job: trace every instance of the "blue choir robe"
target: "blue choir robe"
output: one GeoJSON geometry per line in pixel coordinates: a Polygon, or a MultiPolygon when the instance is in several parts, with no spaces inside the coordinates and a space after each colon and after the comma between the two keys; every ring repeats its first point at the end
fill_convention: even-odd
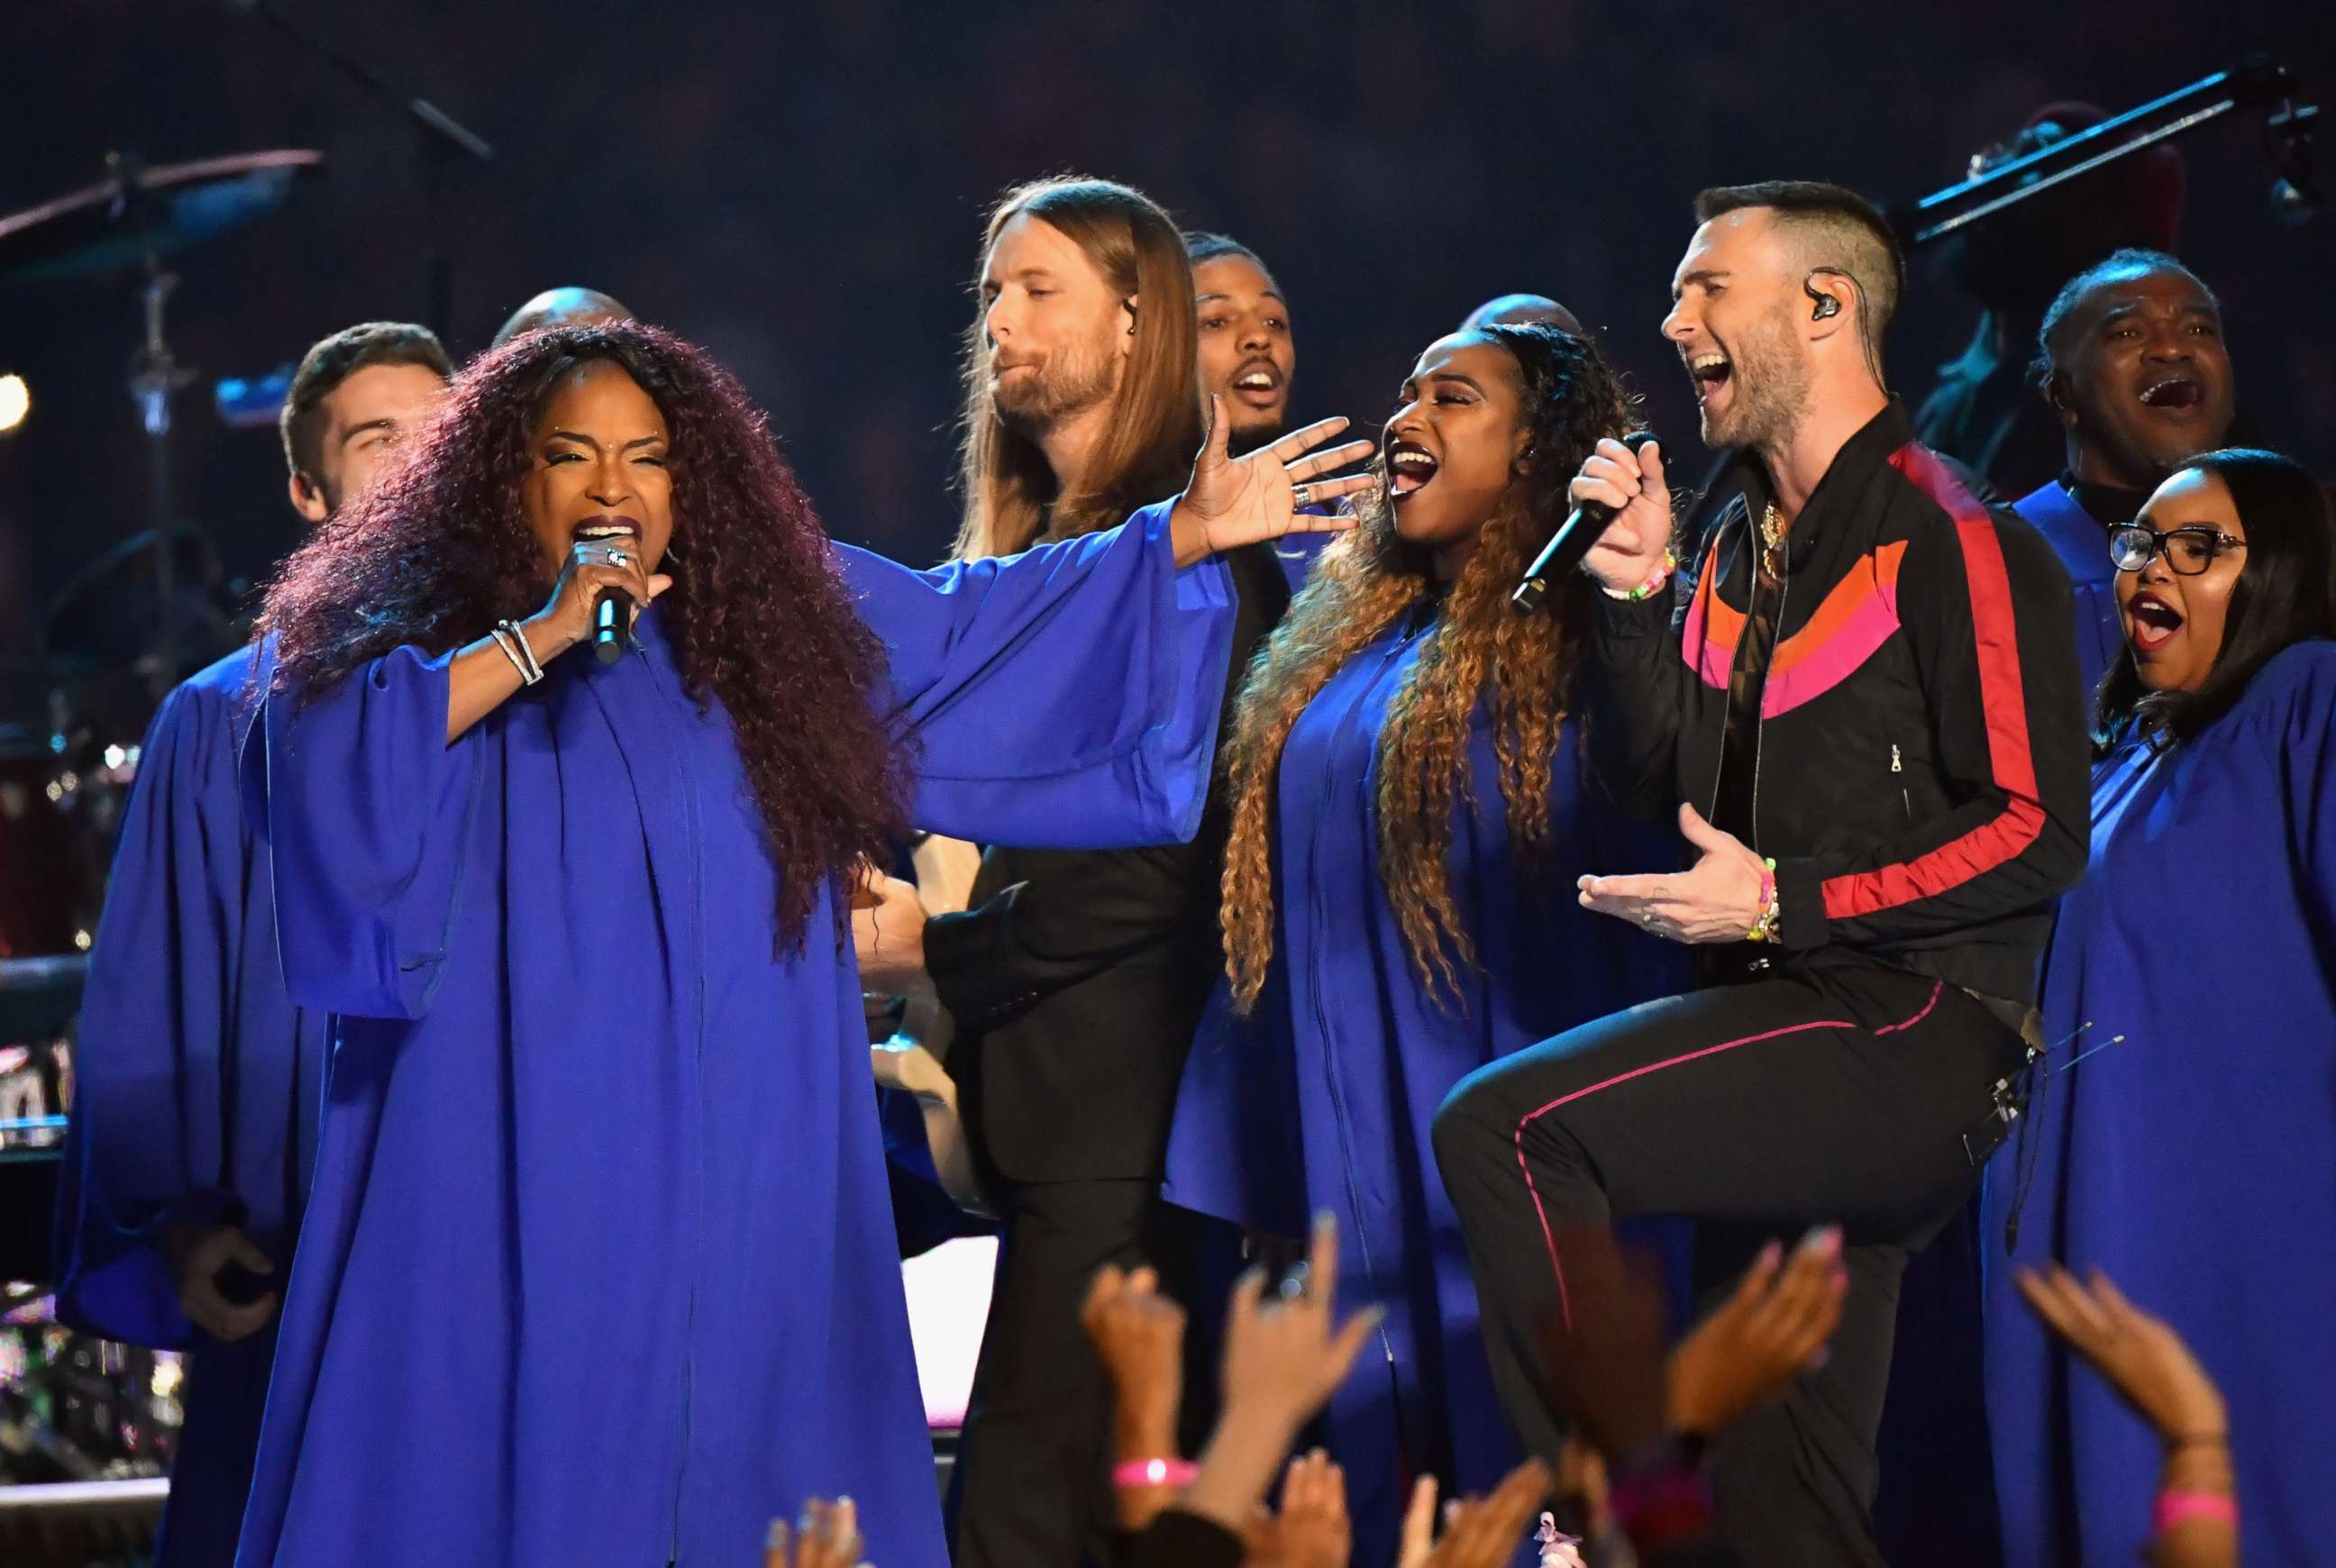
{"type": "Polygon", "coordinates": [[[276,1339],[276,1323],[229,1345],[209,1339],[184,1319],[159,1241],[171,1225],[237,1224],[272,1259],[279,1288],[291,1260],[321,1106],[327,1018],[293,1003],[280,977],[266,847],[246,826],[237,772],[237,741],[248,718],[252,653],[244,649],[197,674],[165,697],[143,740],[91,961],[78,1036],[75,1086],[60,1187],[57,1222],[58,1310],[63,1321],[116,1340],[191,1351],[180,1440],[157,1563],[163,1568],[229,1563],[233,1558],[276,1339]]]}
{"type": "Polygon", "coordinates": [[[1275,832],[1276,950],[1264,991],[1249,1019],[1234,1019],[1221,995],[1195,1039],[1172,1132],[1165,1194],[1175,1203],[1282,1235],[1303,1235],[1309,1211],[1330,1210],[1340,1224],[1340,1311],[1377,1303],[1388,1315],[1327,1412],[1328,1446],[1345,1469],[1358,1563],[1392,1561],[1410,1480],[1433,1470],[1449,1493],[1488,1490],[1520,1456],[1493,1388],[1462,1232],[1436,1171],[1429,1130],[1436,1109],[1456,1081],[1484,1064],[1589,1020],[1684,988],[1685,951],[1578,905],[1574,879],[1586,872],[1653,872],[1677,864],[1678,841],[1630,822],[1583,779],[1572,726],[1562,742],[1550,788],[1553,841],[1544,867],[1529,876],[1512,849],[1499,792],[1489,707],[1480,709],[1469,745],[1470,777],[1455,804],[1449,883],[1482,968],[1462,975],[1459,1001],[1431,998],[1413,965],[1380,877],[1375,807],[1379,735],[1434,622],[1416,610],[1360,652],[1328,682],[1295,722],[1279,766],[1275,832]]]}
{"type": "MultiPolygon", "coordinates": [[[[872,1559],[891,1568],[944,1568],[945,1547],[893,1235],[856,966],[840,904],[823,896],[799,951],[774,955],[775,874],[725,710],[688,696],[656,608],[615,666],[568,658],[449,745],[444,736],[451,658],[396,649],[311,701],[269,696],[245,785],[272,843],[285,972],[297,1000],[342,1015],[306,1231],[289,1293],[239,1562],[294,1565],[610,1564],[725,1568],[758,1560],[767,1522],[817,1494],[858,1499],[872,1559]]],[[[1176,573],[1161,506],[1114,530],[1010,558],[920,573],[854,550],[838,551],[864,617],[891,650],[891,702],[918,736],[914,820],[964,837],[1085,846],[1169,842],[1198,826],[1230,647],[1230,592],[1220,564],[1176,573]]]]}
{"type": "Polygon", "coordinates": [[[2125,640],[2115,589],[2116,572],[2109,556],[2107,531],[2109,522],[2093,518],[2057,479],[2013,502],[2014,509],[2046,538],[2068,571],[2072,589],[2070,616],[2087,696],[2096,691],[2125,640]]]}
{"type": "Polygon", "coordinates": [[[2227,1399],[2248,1563],[2328,1562],[2336,1527],[2336,1340],[2325,1331],[2336,1289],[2336,642],[2312,641],[2282,651],[2258,673],[2236,706],[2188,745],[2162,754],[2128,745],[2096,770],[2089,872],[2064,900],[2046,962],[2041,1006],[2049,1043],[2088,1028],[2049,1059],[2099,1051],[2042,1089],[2018,1139],[1990,1165],[1987,1180],[1987,1395],[2009,1563],[2127,1567],[2148,1536],[2161,1456],[2156,1438],[2094,1372],[2056,1346],[2014,1290],[2011,1266],[2059,1258],[2078,1271],[2098,1265],[2136,1305],[2165,1319],[2188,1343],[2227,1399]],[[2005,1221],[2021,1186],[2021,1158],[2033,1158],[2014,1256],[2004,1256],[2005,1221]]]}

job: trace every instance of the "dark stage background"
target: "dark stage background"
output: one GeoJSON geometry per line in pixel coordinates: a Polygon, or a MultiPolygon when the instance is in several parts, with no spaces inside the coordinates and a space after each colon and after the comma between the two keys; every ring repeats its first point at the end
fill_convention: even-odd
{"type": "MultiPolygon", "coordinates": [[[[2261,47],[2285,60],[2316,94],[2336,92],[2331,6],[1966,0],[1942,5],[1488,0],[1469,4],[904,4],[891,0],[345,4],[282,0],[286,12],[445,108],[500,147],[510,181],[456,167],[433,230],[418,198],[407,122],[231,6],[185,0],[6,0],[0,28],[0,211],[92,180],[108,149],[132,148],[157,162],[280,145],[325,149],[333,170],[287,213],[182,256],[172,337],[206,379],[181,404],[180,497],[242,579],[259,575],[295,536],[272,432],[226,430],[209,409],[209,382],[290,362],[316,336],[358,318],[420,314],[422,246],[434,236],[457,262],[450,347],[472,353],[518,300],[550,284],[588,283],[715,349],[766,403],[834,533],[918,561],[936,557],[949,534],[956,354],[984,206],[1004,184],[1046,170],[1081,170],[1136,183],[1189,224],[1227,229],[1262,251],[1291,296],[1300,355],[1296,412],[1377,419],[1416,350],[1490,293],[1534,288],[1566,300],[1633,370],[1675,447],[1692,433],[1681,377],[1655,332],[1698,186],[1779,175],[1835,178],[1883,199],[1935,190],[2046,100],[2078,96],[2120,111],[2261,47]]],[[[0,450],[0,649],[19,657],[33,613],[74,570],[146,523],[141,441],[122,380],[138,326],[125,287],[89,282],[0,288],[0,366],[30,381],[32,416],[0,450]]],[[[2185,141],[2190,195],[2183,251],[2224,297],[2244,407],[2265,439],[2336,473],[2336,213],[2293,231],[2269,218],[2255,122],[2237,118],[2185,141]]],[[[1892,353],[1893,384],[1917,400],[1967,337],[1975,308],[1936,276],[1920,276],[1892,353]]]]}

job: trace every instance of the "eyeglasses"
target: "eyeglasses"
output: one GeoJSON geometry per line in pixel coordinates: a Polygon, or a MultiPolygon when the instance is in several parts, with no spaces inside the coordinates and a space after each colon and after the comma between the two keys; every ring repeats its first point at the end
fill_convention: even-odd
{"type": "Polygon", "coordinates": [[[2120,572],[2143,570],[2153,555],[2162,554],[2172,570],[2180,575],[2198,575],[2205,572],[2220,553],[2245,548],[2244,541],[2206,525],[2187,525],[2163,532],[2139,523],[2127,523],[2107,530],[2107,541],[2112,562],[2120,572]]]}

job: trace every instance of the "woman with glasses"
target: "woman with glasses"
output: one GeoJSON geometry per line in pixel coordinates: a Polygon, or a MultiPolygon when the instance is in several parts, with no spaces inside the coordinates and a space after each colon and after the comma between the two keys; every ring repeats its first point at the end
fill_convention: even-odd
{"type": "MultiPolygon", "coordinates": [[[[1988,1237],[2002,1236],[2012,1262],[2098,1266],[2166,1317],[2224,1390],[2229,1415],[2178,1435],[2244,1501],[2249,1562],[2323,1561],[2336,1530],[2336,1338],[2325,1330],[2336,1288],[2336,517],[2317,481],[2292,461],[2263,451],[2224,450],[2197,458],[2158,487],[2136,521],[2109,531],[2125,643],[2099,694],[2089,874],[2065,900],[2043,975],[2044,1061],[2029,1075],[2029,1116],[1988,1174],[1988,1237]]],[[[2133,1563],[2151,1534],[2160,1440],[2098,1380],[2085,1378],[2022,1307],[2006,1265],[1988,1280],[1987,1388],[2008,1559],[2012,1563],[2133,1563]]],[[[2228,1509],[2228,1495],[2166,1494],[2156,1505],[2167,1517],[2228,1509]]]]}

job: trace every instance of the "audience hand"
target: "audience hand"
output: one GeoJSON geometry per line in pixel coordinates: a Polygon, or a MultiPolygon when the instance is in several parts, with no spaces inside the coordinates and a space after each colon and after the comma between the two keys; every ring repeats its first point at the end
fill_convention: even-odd
{"type": "Polygon", "coordinates": [[[1537,1510],[1550,1492],[1551,1477],[1546,1466],[1538,1458],[1529,1459],[1508,1475],[1487,1497],[1453,1501],[1445,1510],[1445,1534],[1440,1541],[1434,1539],[1437,1484],[1434,1476],[1422,1476],[1416,1485],[1402,1527],[1397,1568],[1501,1568],[1515,1554],[1537,1510]]]}
{"type": "Polygon", "coordinates": [[[1347,1568],[1351,1553],[1351,1523],[1347,1509],[1344,1471],[1319,1448],[1290,1463],[1284,1480],[1280,1515],[1262,1512],[1250,1537],[1245,1568],[1347,1568]]]}
{"type": "Polygon", "coordinates": [[[1182,1355],[1187,1319],[1183,1308],[1158,1292],[1156,1271],[1145,1266],[1127,1272],[1108,1264],[1095,1275],[1079,1319],[1113,1385],[1120,1459],[1165,1457],[1173,1454],[1182,1392],[1182,1355]]]}
{"type": "Polygon", "coordinates": [[[1223,1369],[1224,1410],[1181,1506],[1237,1534],[1247,1526],[1301,1426],[1329,1399],[1384,1314],[1376,1306],[1358,1313],[1334,1333],[1330,1322],[1337,1288],[1338,1237],[1335,1221],[1326,1213],[1317,1219],[1306,1271],[1271,1303],[1261,1303],[1265,1272],[1252,1268],[1236,1286],[1229,1319],[1223,1369]]]}
{"type": "Polygon", "coordinates": [[[2049,1264],[2042,1270],[2020,1269],[2016,1275],[2017,1287],[2032,1310],[2098,1371],[2164,1440],[2206,1438],[2220,1444],[2227,1435],[2227,1415],[2221,1393],[2181,1339],[2166,1322],[2129,1303],[2103,1272],[2093,1269],[2088,1285],[2056,1264],[2049,1264]]]}
{"type": "Polygon", "coordinates": [[[1651,1447],[1662,1435],[1665,1423],[1665,1330],[1668,1315],[1660,1271],[1652,1258],[1638,1253],[1625,1257],[1606,1226],[1561,1226],[1555,1242],[1564,1260],[1571,1327],[1555,1318],[1543,1325],[1543,1340],[1551,1387],[1560,1409],[1572,1417],[1587,1440],[1620,1467],[1651,1447]]]}
{"type": "Polygon", "coordinates": [[[792,1531],[784,1520],[774,1520],[767,1536],[764,1568],[870,1568],[861,1562],[862,1539],[857,1526],[855,1504],[848,1497],[840,1497],[832,1503],[815,1497],[807,1501],[803,1515],[792,1531]]]}
{"type": "Polygon", "coordinates": [[[162,1252],[171,1273],[181,1311],[200,1329],[220,1342],[234,1342],[258,1331],[272,1317],[278,1299],[273,1290],[247,1304],[230,1301],[220,1290],[218,1278],[230,1264],[238,1264],[257,1275],[273,1275],[276,1265],[241,1230],[232,1225],[172,1227],[162,1238],[162,1252]]]}
{"type": "Polygon", "coordinates": [[[1841,1233],[1836,1227],[1821,1227],[1809,1232],[1786,1261],[1774,1241],[1762,1251],[1729,1300],[1694,1329],[1669,1357],[1669,1424],[1674,1431],[1708,1438],[1780,1391],[1794,1376],[1815,1360],[1839,1321],[1848,1279],[1841,1262],[1841,1233]]]}
{"type": "Polygon", "coordinates": [[[1292,1434],[1328,1401],[1385,1313],[1375,1306],[1354,1315],[1334,1334],[1331,1328],[1338,1281],[1338,1238],[1335,1222],[1327,1213],[1317,1220],[1304,1271],[1271,1303],[1261,1302],[1266,1280],[1261,1270],[1250,1269],[1234,1289],[1223,1367],[1224,1405],[1228,1423],[1236,1412],[1264,1417],[1292,1434]]]}

